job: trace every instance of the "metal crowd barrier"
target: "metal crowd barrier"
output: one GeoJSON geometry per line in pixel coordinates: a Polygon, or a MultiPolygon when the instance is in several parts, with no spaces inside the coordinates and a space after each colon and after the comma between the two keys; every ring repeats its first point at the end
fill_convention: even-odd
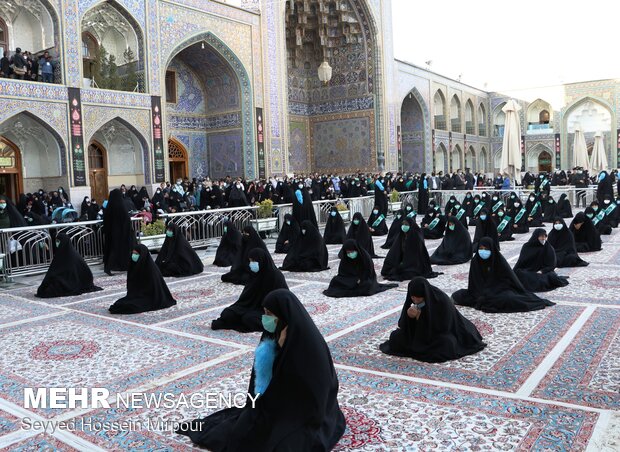
{"type": "MultiPolygon", "coordinates": [[[[88,221],[90,222],[66,223],[4,229],[0,230],[0,269],[6,279],[19,275],[27,275],[45,272],[53,258],[53,242],[57,233],[64,232],[69,236],[73,245],[80,255],[89,263],[99,263],[103,255],[103,221],[88,221]]],[[[202,247],[221,237],[225,220],[232,221],[239,230],[248,225],[256,218],[256,206],[176,213],[164,215],[163,219],[175,222],[184,232],[191,245],[195,247],[202,247]]],[[[374,195],[336,200],[324,200],[312,202],[320,226],[326,223],[332,206],[342,201],[346,204],[350,213],[349,221],[357,211],[368,219],[374,205],[374,195]]],[[[588,205],[596,198],[596,187],[577,189],[573,187],[552,187],[551,194],[557,201],[562,193],[567,193],[572,205],[578,207],[588,205]]],[[[466,190],[434,190],[429,193],[429,200],[433,199],[443,208],[448,200],[453,194],[461,203],[467,192],[466,190]]],[[[491,187],[482,187],[471,192],[474,194],[484,190],[490,193],[500,193],[504,201],[514,191],[525,201],[531,190],[519,188],[515,190],[496,190],[491,187]]],[[[292,204],[274,205],[278,231],[285,215],[292,212],[292,204]]],[[[417,210],[418,198],[418,191],[398,193],[400,202],[410,202],[417,210]]],[[[143,230],[144,223],[142,219],[133,217],[131,220],[133,232],[139,237],[143,230]]]]}

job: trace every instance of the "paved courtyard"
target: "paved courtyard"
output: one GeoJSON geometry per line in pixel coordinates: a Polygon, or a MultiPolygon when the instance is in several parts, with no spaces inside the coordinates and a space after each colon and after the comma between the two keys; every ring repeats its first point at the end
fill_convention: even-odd
{"type": "MultiPolygon", "coordinates": [[[[475,355],[443,364],[428,364],[382,354],[377,347],[395,327],[406,293],[406,281],[396,289],[367,298],[331,299],[321,294],[338,268],[338,246],[329,246],[331,270],[316,274],[285,273],[289,286],[303,303],[330,345],[340,380],[339,400],[347,419],[347,430],[337,450],[371,451],[398,450],[620,450],[620,231],[604,238],[603,252],[581,255],[591,266],[557,271],[570,277],[570,285],[545,295],[558,305],[542,311],[512,314],[488,314],[459,306],[459,310],[476,324],[489,347],[475,355]]],[[[162,421],[201,417],[214,410],[196,410],[190,407],[83,409],[24,408],[24,387],[100,387],[109,389],[113,401],[117,393],[190,394],[197,392],[246,392],[258,335],[210,330],[210,322],[241,293],[242,287],[220,282],[221,269],[207,265],[202,276],[167,280],[178,306],[161,311],[121,317],[109,315],[107,308],[124,293],[126,275],[105,276],[99,266],[94,269],[96,282],[104,291],[71,298],[41,300],[33,297],[41,277],[20,278],[0,292],[0,450],[186,450],[192,446],[187,438],[161,428],[124,431],[95,428],[99,423],[162,421]],[[24,419],[71,421],[91,428],[42,431],[24,428],[24,419]]],[[[449,293],[467,286],[468,264],[434,268],[445,273],[430,282],[449,293]]],[[[529,234],[501,244],[505,256],[512,265],[529,234]]],[[[215,246],[200,254],[209,265],[215,250],[215,246]]],[[[430,253],[441,243],[437,240],[426,242],[430,253]]],[[[378,248],[385,238],[378,238],[375,245],[381,256],[387,252],[378,248]]],[[[383,259],[374,260],[378,273],[383,259]]],[[[279,265],[284,256],[275,255],[279,265]]],[[[268,240],[271,251],[275,240],[268,240]]]]}

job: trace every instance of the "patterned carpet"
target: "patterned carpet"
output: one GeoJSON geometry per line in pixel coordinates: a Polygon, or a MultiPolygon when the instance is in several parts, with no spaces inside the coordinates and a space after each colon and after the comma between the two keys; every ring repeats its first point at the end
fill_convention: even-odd
{"type": "MultiPolygon", "coordinates": [[[[513,314],[487,314],[467,308],[458,309],[477,325],[489,347],[475,355],[444,364],[428,364],[382,354],[377,348],[394,329],[405,297],[407,281],[397,288],[369,298],[331,299],[321,294],[338,268],[338,246],[330,246],[330,269],[317,274],[285,273],[290,287],[297,294],[330,345],[339,376],[341,405],[347,420],[347,430],[336,450],[343,451],[455,450],[620,450],[620,260],[620,231],[604,238],[604,250],[582,256],[591,266],[557,271],[570,277],[570,285],[544,295],[558,305],[542,311],[513,314]]],[[[203,274],[191,278],[167,280],[178,305],[163,311],[120,317],[110,315],[106,309],[125,293],[125,274],[106,276],[95,267],[96,284],[105,290],[70,298],[42,300],[34,296],[41,277],[22,278],[0,291],[0,450],[82,451],[112,450],[161,451],[191,449],[190,441],[170,431],[175,421],[208,415],[214,408],[195,409],[190,406],[128,408],[114,405],[109,409],[53,408],[24,408],[24,387],[100,387],[109,389],[110,395],[135,393],[189,395],[206,392],[227,395],[246,392],[258,333],[242,335],[234,332],[210,330],[210,322],[241,293],[242,287],[220,282],[222,269],[207,265],[203,274]],[[32,421],[67,421],[62,428],[32,428],[32,421]],[[149,428],[105,428],[124,424],[149,428]]],[[[469,264],[434,268],[444,274],[430,282],[450,294],[466,286],[469,264]]],[[[504,256],[514,265],[527,235],[501,244],[504,256]]],[[[200,254],[208,265],[213,259],[214,247],[200,254]]],[[[376,253],[383,256],[387,253],[379,248],[385,238],[376,238],[376,253]]],[[[430,253],[441,243],[437,240],[426,242],[430,253]]],[[[276,264],[282,264],[284,255],[275,255],[276,264]]],[[[383,259],[375,259],[379,272],[383,259]]]]}

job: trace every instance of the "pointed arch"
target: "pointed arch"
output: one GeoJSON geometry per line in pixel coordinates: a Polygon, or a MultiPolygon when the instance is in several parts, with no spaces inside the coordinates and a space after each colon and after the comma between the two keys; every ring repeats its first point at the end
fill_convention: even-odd
{"type": "Polygon", "coordinates": [[[450,106],[450,119],[451,131],[453,132],[462,133],[462,128],[461,124],[462,120],[461,103],[459,98],[455,93],[451,99],[450,106]]]}
{"type": "Polygon", "coordinates": [[[401,140],[403,163],[403,171],[423,172],[431,166],[427,161],[427,157],[425,150],[430,148],[430,123],[428,106],[415,86],[405,98],[401,105],[401,140]]]}
{"type": "Polygon", "coordinates": [[[450,171],[454,172],[459,169],[463,169],[463,165],[464,155],[463,150],[459,144],[455,144],[450,154],[450,171]]]}
{"type": "Polygon", "coordinates": [[[447,147],[443,143],[439,143],[436,148],[435,153],[435,161],[434,170],[437,175],[441,170],[445,175],[449,170],[448,166],[449,162],[447,147]]]}
{"type": "MultiPolygon", "coordinates": [[[[546,154],[545,158],[549,160],[549,170],[551,170],[555,167],[553,160],[554,153],[552,149],[547,145],[543,143],[538,143],[526,152],[526,170],[534,172],[538,172],[541,170],[540,163],[541,155],[546,154]]],[[[546,168],[545,171],[549,171],[546,168]]]]}
{"type": "MultiPolygon", "coordinates": [[[[487,172],[488,164],[488,156],[487,151],[485,146],[482,146],[480,152],[478,160],[478,165],[476,169],[478,172],[482,172],[483,173],[487,172]]],[[[474,171],[473,167],[471,171],[474,171]]]]}
{"type": "Polygon", "coordinates": [[[446,99],[443,92],[440,88],[435,91],[433,99],[434,115],[434,129],[447,130],[446,111],[446,99]]]}
{"type": "Polygon", "coordinates": [[[505,122],[505,114],[502,109],[506,104],[506,102],[503,102],[496,106],[493,112],[493,137],[503,137],[505,122]]]}
{"type": "Polygon", "coordinates": [[[241,93],[241,108],[243,140],[243,173],[247,179],[253,179],[257,177],[255,142],[254,117],[254,98],[251,80],[246,69],[243,64],[231,49],[218,37],[210,32],[200,32],[193,35],[172,49],[166,59],[166,63],[162,67],[162,73],[159,77],[165,78],[165,72],[176,55],[185,49],[197,43],[204,42],[212,48],[223,60],[227,62],[234,72],[237,77],[241,93]]]}
{"type": "Polygon", "coordinates": [[[528,106],[526,113],[526,117],[528,125],[528,130],[549,129],[554,128],[552,127],[553,121],[553,110],[550,104],[542,99],[538,98],[528,106]]]}
{"type": "Polygon", "coordinates": [[[476,170],[476,152],[473,146],[471,144],[465,151],[465,164],[463,169],[469,168],[472,172],[476,170]]]}
{"type": "Polygon", "coordinates": [[[476,132],[475,116],[474,107],[472,100],[468,99],[465,106],[465,133],[468,135],[474,135],[476,132]]]}
{"type": "Polygon", "coordinates": [[[487,135],[487,126],[486,128],[487,120],[486,109],[483,103],[480,103],[478,107],[478,113],[477,111],[478,121],[478,135],[486,137],[487,135]]]}

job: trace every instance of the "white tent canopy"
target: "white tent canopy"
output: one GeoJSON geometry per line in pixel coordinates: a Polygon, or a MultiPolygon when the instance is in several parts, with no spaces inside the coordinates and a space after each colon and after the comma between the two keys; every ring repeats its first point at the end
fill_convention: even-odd
{"type": "Polygon", "coordinates": [[[591,160],[591,169],[596,173],[608,170],[608,165],[606,153],[602,133],[597,132],[595,136],[595,140],[592,153],[591,160]]]}
{"type": "Polygon", "coordinates": [[[522,162],[521,151],[521,125],[519,115],[521,108],[516,101],[510,99],[502,109],[505,114],[505,127],[504,131],[502,152],[501,159],[501,171],[509,176],[513,184],[521,184],[521,166],[522,162]]]}
{"type": "Polygon", "coordinates": [[[581,167],[585,170],[590,170],[591,168],[590,162],[587,151],[586,143],[584,134],[580,126],[576,126],[574,135],[573,156],[573,167],[581,167]]]}

